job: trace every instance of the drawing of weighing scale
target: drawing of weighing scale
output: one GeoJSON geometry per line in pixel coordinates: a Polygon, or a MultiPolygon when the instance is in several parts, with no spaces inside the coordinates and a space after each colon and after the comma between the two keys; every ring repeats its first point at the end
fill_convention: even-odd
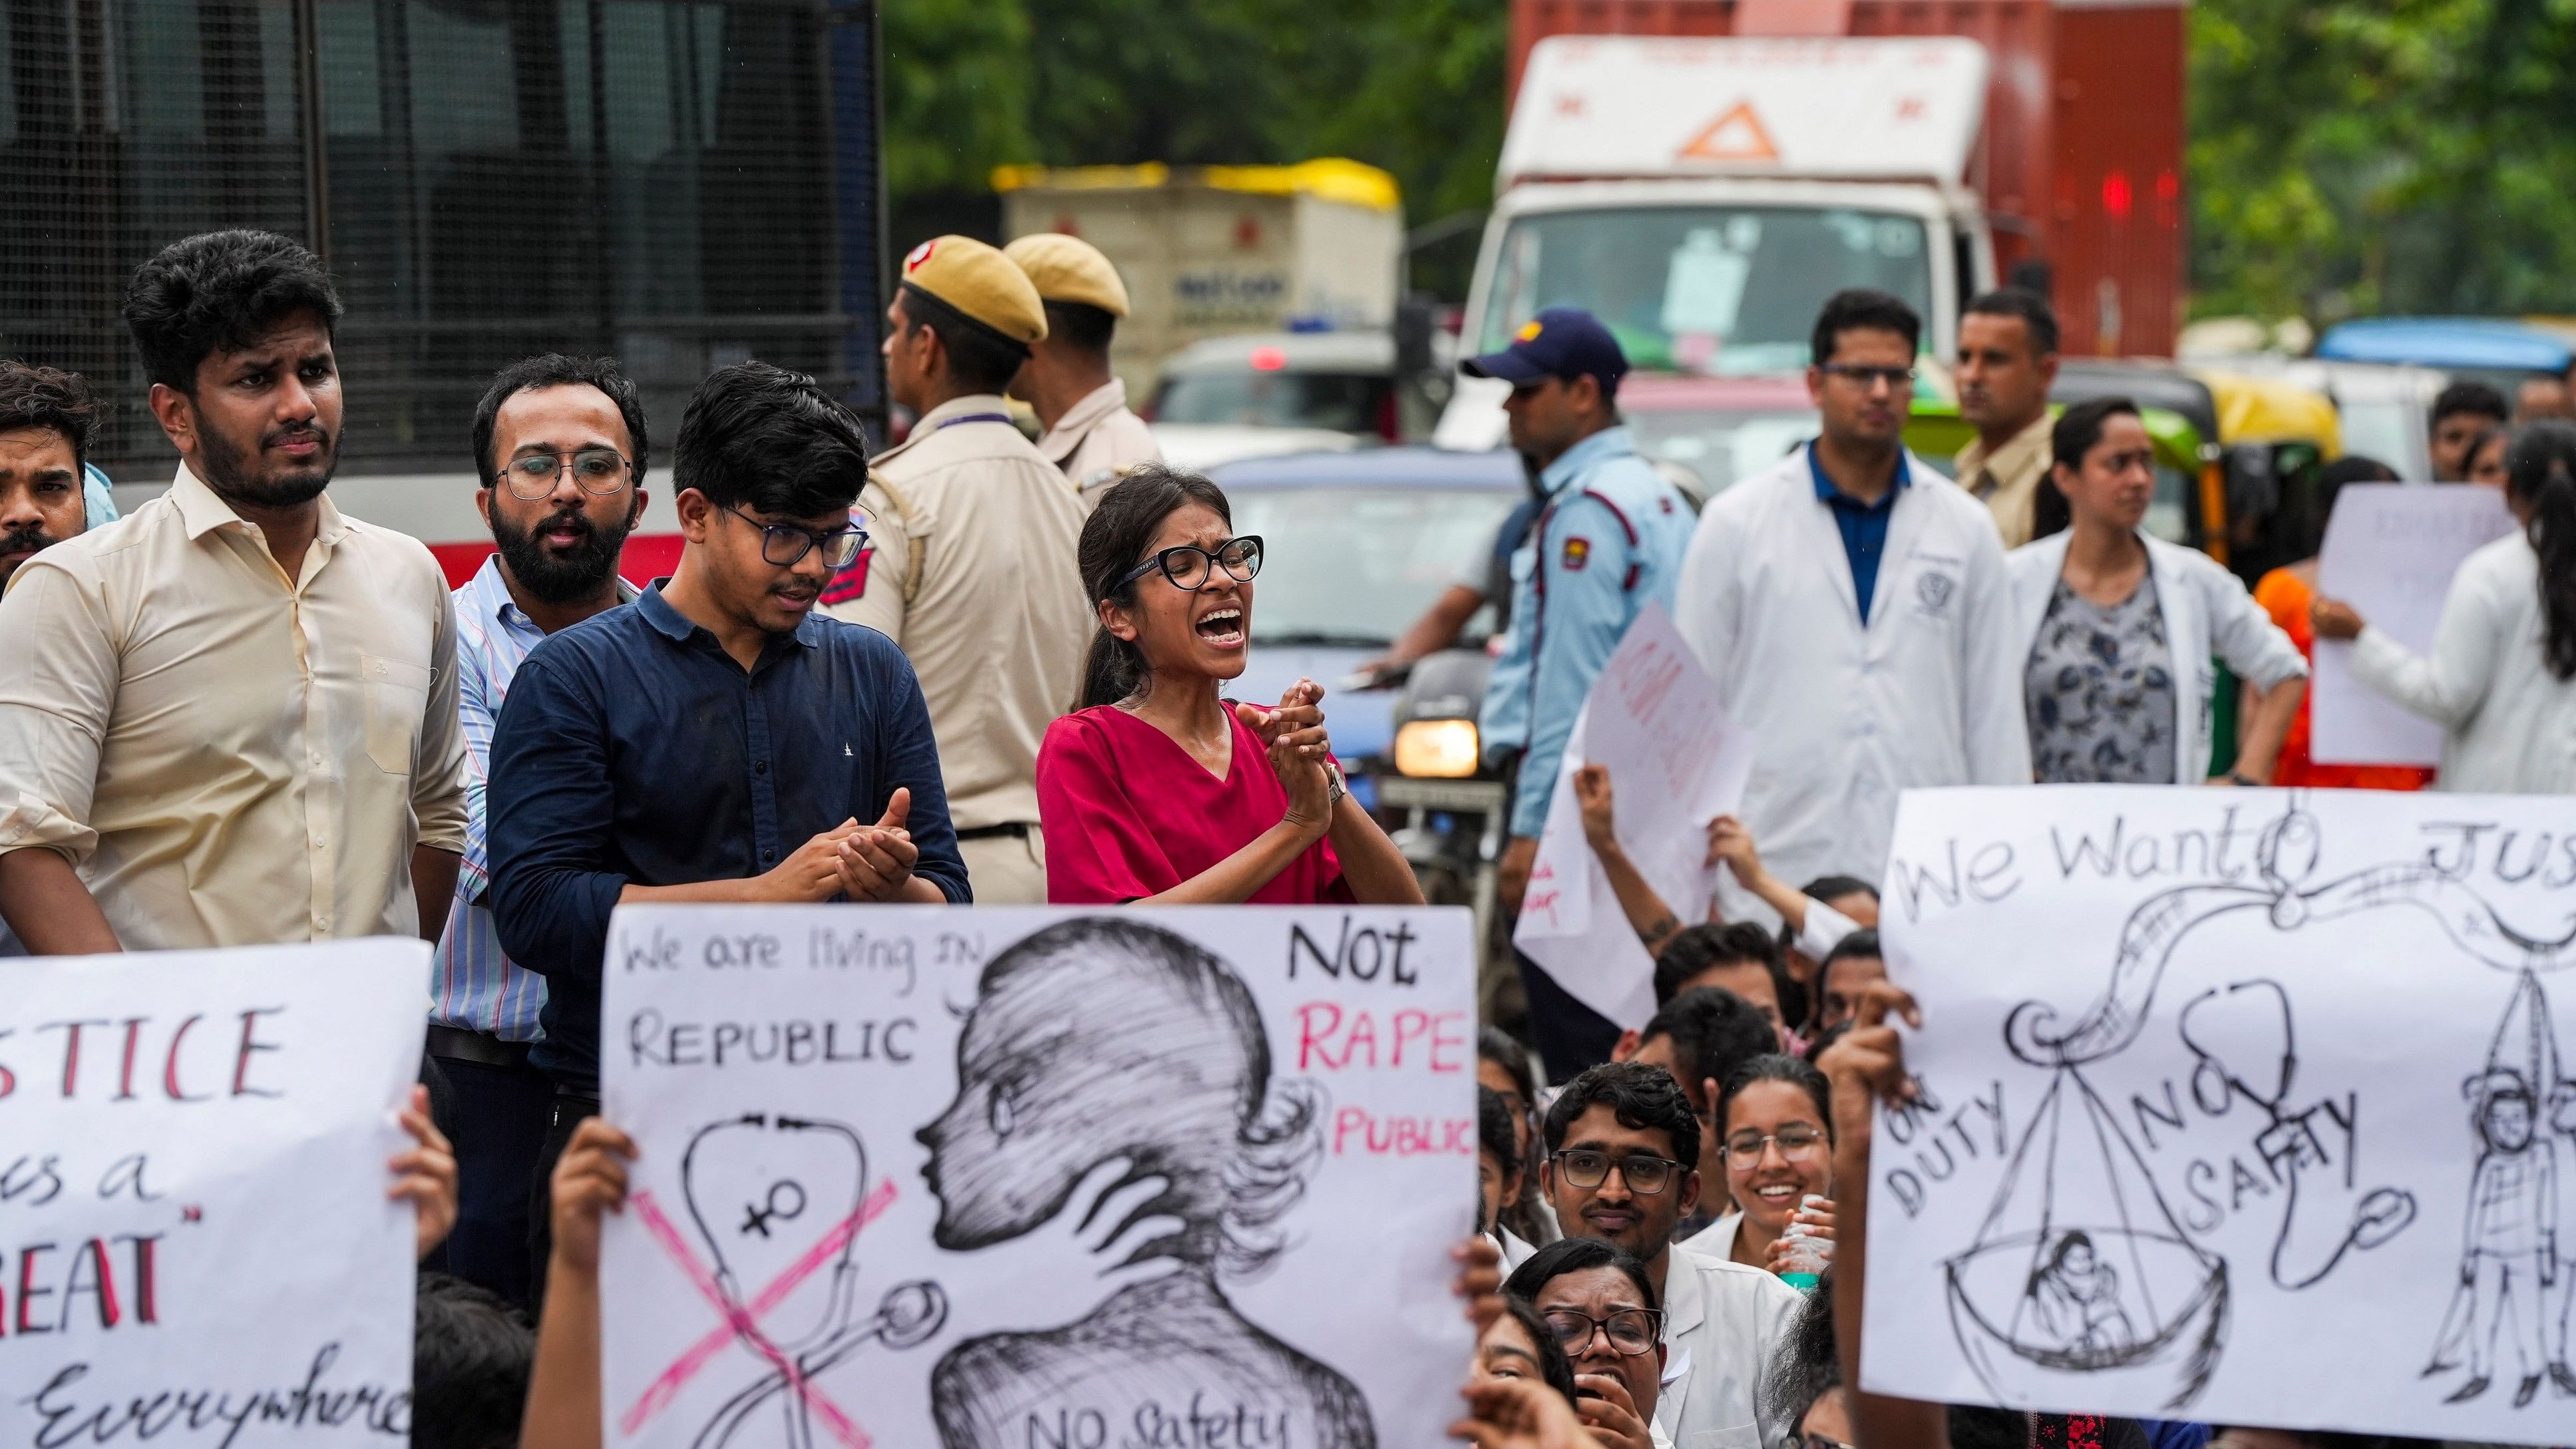
{"type": "MultiPolygon", "coordinates": [[[[2519,974],[2514,1009],[2545,1022],[2545,999],[2535,975],[2576,963],[2576,931],[2552,941],[2517,933],[2472,889],[2421,859],[2375,866],[2308,887],[2323,846],[2317,821],[2294,790],[2286,812],[2262,831],[2256,881],[2183,885],[2147,899],[2127,919],[2108,989],[2069,1027],[2047,1001],[2023,1000],[2005,1022],[2005,1042],[2019,1060],[2050,1071],[2050,1086],[2013,1151],[1975,1239],[1944,1264],[1950,1321],[1964,1357],[1998,1403],[2068,1409],[2107,1402],[2152,1403],[2176,1411],[2197,1397],[2224,1358],[2230,1303],[2230,1263],[2196,1244],[2165,1202],[2144,1160],[2082,1070],[2127,1048],[2144,1028],[2166,965],[2187,933],[2219,915],[2260,908],[2279,931],[2390,906],[2430,913],[2456,947],[2480,964],[2519,974]],[[2060,1203],[2109,1204],[2072,1217],[2060,1203]]],[[[2349,1250],[2369,1250],[2403,1230],[2415,1217],[2412,1194],[2385,1187],[2357,1198],[2324,1244],[2294,1243],[2300,1185],[2294,1168],[2269,1267],[2273,1283],[2292,1292],[2320,1281],[2349,1250]]],[[[2285,1125],[2287,1072],[2270,1094],[2234,1086],[2285,1125]]]]}

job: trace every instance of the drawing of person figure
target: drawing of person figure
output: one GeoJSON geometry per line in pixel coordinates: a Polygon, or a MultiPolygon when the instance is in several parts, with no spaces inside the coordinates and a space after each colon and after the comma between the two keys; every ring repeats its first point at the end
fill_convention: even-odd
{"type": "Polygon", "coordinates": [[[924,1176],[941,1207],[933,1238],[948,1251],[970,1251],[1024,1235],[1064,1210],[1091,1169],[1122,1156],[1134,1164],[1129,1178],[1162,1177],[1167,1191],[1136,1211],[1171,1215],[1180,1226],[1138,1250],[1178,1260],[1175,1272],[1115,1292],[1086,1316],[1060,1328],[987,1334],[958,1344],[933,1371],[933,1409],[945,1449],[1026,1449],[1034,1425],[1094,1424],[1147,1443],[1222,1418],[1230,1442],[1375,1449],[1369,1406],[1349,1380],[1242,1318],[1217,1279],[1265,1266],[1282,1245],[1272,1228],[1296,1202],[1323,1153],[1318,1098],[1301,1083],[1273,1081],[1266,1035],[1251,993],[1223,962],[1181,935],[1143,922],[1097,917],[1058,923],[1011,946],[988,964],[959,1042],[957,1098],[918,1138],[931,1154],[924,1176]]]}
{"type": "Polygon", "coordinates": [[[2553,1184],[2558,1200],[2559,1215],[2554,1242],[2558,1280],[2555,1349],[2549,1372],[2561,1394],[2576,1395],[2576,1371],[2571,1371],[2569,1334],[2576,1331],[2576,1081],[2562,1080],[2553,1089],[2551,1099],[2551,1125],[2562,1140],[2554,1144],[2553,1184]]]}
{"type": "Polygon", "coordinates": [[[2551,1147],[2535,1138],[2536,1099],[2523,1073],[2511,1067],[2492,1067],[2464,1084],[2481,1150],[2471,1186],[2460,1281],[2470,1296],[2467,1329],[2471,1378],[2444,1400],[2453,1404],[2475,1398],[2491,1386],[2497,1337],[2509,1313],[2523,1373],[2514,1406],[2527,1406],[2538,1392],[2549,1357],[2544,1343],[2544,1305],[2557,1285],[2555,1161],[2551,1147]]]}
{"type": "Polygon", "coordinates": [[[2068,1350],[2089,1359],[2107,1362],[2134,1345],[2137,1336],[2121,1301],[2118,1274],[2109,1264],[2102,1262],[2088,1233],[2076,1228],[2059,1237],[2046,1263],[2032,1274],[2026,1290],[2044,1328],[2068,1350]]]}

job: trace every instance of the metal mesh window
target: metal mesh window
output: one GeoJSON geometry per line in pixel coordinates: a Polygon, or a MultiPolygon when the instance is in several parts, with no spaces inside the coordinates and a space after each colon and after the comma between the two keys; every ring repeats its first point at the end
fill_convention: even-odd
{"type": "Polygon", "coordinates": [[[642,384],[654,434],[672,437],[689,391],[710,367],[752,356],[813,372],[866,412],[883,409],[876,351],[880,213],[872,7],[760,0],[0,0],[0,346],[0,353],[82,371],[115,406],[96,457],[121,473],[157,477],[170,453],[143,404],[146,386],[117,313],[126,275],[161,244],[199,230],[252,225],[300,238],[326,256],[348,309],[337,338],[348,394],[343,469],[464,467],[470,411],[493,369],[541,349],[615,352],[642,384]]]}

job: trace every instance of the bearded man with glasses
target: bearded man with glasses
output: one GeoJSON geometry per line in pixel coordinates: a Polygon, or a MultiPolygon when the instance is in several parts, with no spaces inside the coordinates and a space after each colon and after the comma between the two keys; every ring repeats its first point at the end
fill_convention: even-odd
{"type": "Polygon", "coordinates": [[[622,545],[646,508],[647,432],[639,391],[614,360],[549,354],[520,360],[495,375],[477,408],[470,433],[480,481],[475,499],[498,551],[453,596],[457,616],[458,712],[466,742],[467,842],[436,956],[427,1044],[438,1071],[432,1106],[457,1152],[460,1211],[446,1249],[448,1270],[523,1306],[529,1298],[528,1199],[555,1101],[553,1080],[528,1062],[546,997],[544,977],[514,964],[500,947],[488,902],[487,785],[494,728],[519,665],[544,638],[633,600],[637,591],[618,574],[622,545]]]}
{"type": "Polygon", "coordinates": [[[619,902],[958,902],[972,899],[950,819],[928,712],[910,664],[885,636],[816,613],[824,586],[863,549],[867,532],[851,511],[868,474],[859,420],[810,377],[753,361],[717,370],[697,390],[680,425],[672,474],[684,551],[674,572],[635,600],[545,638],[518,667],[493,740],[488,793],[491,915],[511,960],[548,978],[542,1037],[529,1059],[554,1082],[552,1119],[530,1190],[531,1269],[540,1283],[548,1249],[547,1176],[580,1119],[596,1113],[600,988],[609,915],[619,902]]]}
{"type": "Polygon", "coordinates": [[[1577,1076],[1550,1107],[1544,1126],[1543,1187],[1567,1236],[1607,1240],[1642,1263],[1660,1318],[1664,1360],[1651,1417],[1656,1428],[1674,1446],[1773,1444],[1779,1427],[1761,1419],[1758,1395],[1775,1353],[1803,1303],[1799,1293],[1768,1272],[1716,1258],[1672,1240],[1678,1222],[1695,1209],[1700,1193],[1701,1121],[1669,1069],[1632,1061],[1596,1066],[1577,1076]]]}

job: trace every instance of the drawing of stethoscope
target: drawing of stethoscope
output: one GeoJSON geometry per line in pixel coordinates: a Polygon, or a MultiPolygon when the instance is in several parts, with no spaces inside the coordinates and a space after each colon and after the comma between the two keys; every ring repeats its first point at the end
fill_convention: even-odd
{"type": "Polygon", "coordinates": [[[871,1343],[904,1350],[932,1339],[945,1324],[949,1306],[943,1288],[927,1279],[899,1284],[887,1291],[873,1315],[857,1317],[855,1243],[868,1201],[866,1151],[856,1131],[844,1124],[782,1115],[748,1114],[701,1127],[691,1137],[679,1170],[687,1210],[709,1255],[713,1279],[735,1338],[768,1364],[767,1373],[720,1405],[693,1440],[695,1449],[721,1449],[752,1413],[774,1396],[783,1396],[788,1449],[812,1449],[817,1408],[840,1439],[853,1437],[836,1409],[811,1389],[809,1380],[871,1343]],[[768,1326],[804,1282],[828,1265],[830,1275],[821,1310],[806,1330],[783,1339],[768,1326]],[[737,1258],[776,1258],[802,1241],[808,1244],[748,1299],[737,1275],[737,1258]],[[797,1232],[818,1204],[838,1209],[823,1231],[807,1238],[797,1232]],[[743,1192],[745,1172],[768,1180],[743,1192]]]}

